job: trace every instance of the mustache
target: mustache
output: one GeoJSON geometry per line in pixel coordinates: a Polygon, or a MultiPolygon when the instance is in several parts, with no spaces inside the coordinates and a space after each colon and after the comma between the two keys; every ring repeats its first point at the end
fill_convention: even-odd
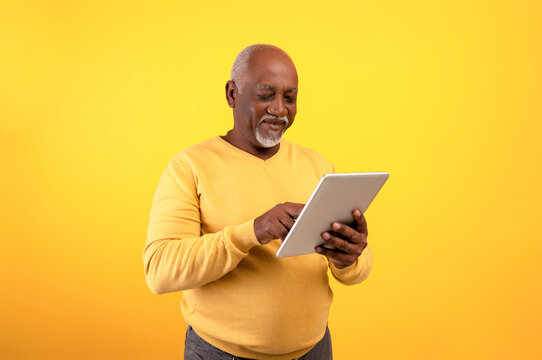
{"type": "Polygon", "coordinates": [[[284,121],[286,126],[288,125],[289,121],[288,117],[286,116],[278,116],[269,114],[265,114],[261,119],[258,124],[259,126],[263,121],[267,120],[282,121],[284,121]]]}

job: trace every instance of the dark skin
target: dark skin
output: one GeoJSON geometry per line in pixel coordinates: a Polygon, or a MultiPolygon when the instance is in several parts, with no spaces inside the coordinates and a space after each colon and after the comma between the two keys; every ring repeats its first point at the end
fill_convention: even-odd
{"type": "Polygon", "coordinates": [[[284,131],[292,125],[297,111],[297,94],[298,78],[296,69],[291,59],[283,52],[272,48],[260,51],[252,57],[249,67],[246,71],[246,78],[241,89],[231,80],[226,83],[226,96],[228,104],[233,110],[234,120],[234,128],[227,133],[223,138],[235,146],[255,156],[265,160],[276,154],[280,148],[280,144],[267,148],[262,147],[256,139],[254,132],[259,122],[264,115],[281,116],[286,116],[289,122],[284,131]]]}
{"type": "MultiPolygon", "coordinates": [[[[280,147],[280,143],[269,148],[262,147],[257,140],[254,132],[259,130],[261,135],[266,135],[266,126],[258,126],[263,116],[268,115],[279,117],[286,116],[289,122],[281,127],[284,131],[292,125],[297,111],[297,94],[298,78],[295,66],[287,54],[276,48],[266,48],[254,54],[245,73],[246,77],[241,89],[231,80],[226,83],[226,98],[229,106],[233,109],[234,127],[222,138],[233,145],[263,160],[267,160],[277,153],[280,147]]],[[[320,234],[326,247],[317,246],[314,251],[327,257],[329,262],[340,269],[354,264],[367,245],[367,223],[361,211],[355,209],[352,214],[353,220],[352,224],[332,223],[330,230],[320,234]]],[[[284,203],[277,205],[254,220],[254,230],[259,243],[264,245],[275,239],[284,240],[304,206],[298,203],[284,203]]],[[[280,127],[278,119],[276,123],[280,127]]]]}
{"type": "Polygon", "coordinates": [[[367,241],[368,232],[366,219],[363,214],[359,209],[355,209],[352,213],[354,219],[353,223],[347,225],[337,222],[331,223],[331,231],[322,232],[321,236],[325,244],[316,247],[314,251],[327,257],[330,262],[338,268],[341,269],[354,264],[368,244],[367,241]],[[330,245],[335,249],[327,249],[330,245]]]}

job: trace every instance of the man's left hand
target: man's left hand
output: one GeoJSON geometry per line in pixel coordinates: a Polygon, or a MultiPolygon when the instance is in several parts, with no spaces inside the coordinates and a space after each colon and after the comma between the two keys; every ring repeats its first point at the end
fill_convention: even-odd
{"type": "Polygon", "coordinates": [[[359,209],[355,209],[352,213],[354,221],[351,225],[346,225],[341,223],[335,222],[331,224],[331,231],[322,232],[321,237],[326,244],[315,247],[316,252],[325,256],[338,268],[341,269],[354,264],[367,245],[367,238],[368,234],[367,227],[367,223],[363,214],[359,209]],[[326,248],[325,245],[334,249],[326,248]]]}

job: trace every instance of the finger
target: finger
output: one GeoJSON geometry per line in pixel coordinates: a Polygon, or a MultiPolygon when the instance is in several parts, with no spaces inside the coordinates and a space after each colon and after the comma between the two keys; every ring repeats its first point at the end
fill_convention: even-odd
{"type": "Polygon", "coordinates": [[[305,205],[306,204],[296,203],[284,203],[284,209],[287,213],[288,215],[294,219],[298,218],[305,205]]]}
{"type": "Polygon", "coordinates": [[[327,257],[331,257],[330,256],[337,251],[329,249],[328,249],[321,245],[315,247],[315,252],[319,254],[323,255],[327,257]]]}
{"type": "Polygon", "coordinates": [[[324,248],[333,250],[337,249],[334,245],[329,242],[331,241],[330,238],[331,236],[329,232],[325,232],[321,234],[321,238],[323,239],[325,243],[320,245],[324,247],[324,248]]]}
{"type": "Polygon", "coordinates": [[[289,215],[285,213],[278,217],[278,221],[289,231],[291,229],[295,222],[294,221],[289,215]]]}
{"type": "Polygon", "coordinates": [[[280,221],[281,220],[277,219],[276,220],[273,225],[273,235],[275,239],[279,239],[284,240],[286,237],[289,231],[280,221]]]}
{"type": "Polygon", "coordinates": [[[337,267],[342,268],[348,266],[352,264],[356,261],[357,257],[352,255],[340,253],[341,252],[335,252],[329,256],[329,261],[330,261],[337,267]]]}
{"type": "Polygon", "coordinates": [[[318,253],[325,256],[337,266],[344,267],[354,263],[356,259],[356,257],[352,255],[346,254],[332,250],[329,250],[321,246],[317,246],[314,250],[318,253]]]}
{"type": "Polygon", "coordinates": [[[367,237],[368,233],[367,223],[363,213],[358,209],[353,210],[353,216],[355,220],[358,225],[359,232],[365,234],[367,237]]]}
{"type": "Polygon", "coordinates": [[[269,240],[282,239],[284,239],[288,232],[288,230],[276,217],[269,220],[265,227],[265,231],[269,238],[269,240]]]}
{"type": "Polygon", "coordinates": [[[331,245],[331,248],[336,248],[337,249],[342,251],[346,253],[352,253],[353,251],[353,247],[354,245],[347,241],[343,239],[328,232],[324,232],[321,236],[325,243],[326,244],[322,245],[328,249],[330,248],[328,245],[331,245]]]}
{"type": "Polygon", "coordinates": [[[341,223],[335,222],[331,224],[331,226],[332,230],[338,234],[343,236],[351,242],[354,243],[361,243],[363,240],[361,234],[357,231],[351,227],[341,223]]]}

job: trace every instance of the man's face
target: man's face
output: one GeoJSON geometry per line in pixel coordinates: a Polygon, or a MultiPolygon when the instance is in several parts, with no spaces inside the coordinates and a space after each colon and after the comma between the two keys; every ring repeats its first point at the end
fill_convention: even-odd
{"type": "Polygon", "coordinates": [[[234,110],[235,119],[244,140],[256,148],[270,148],[280,143],[284,131],[292,125],[297,111],[296,107],[298,79],[295,67],[289,58],[280,53],[269,51],[264,51],[254,56],[247,71],[247,78],[239,90],[234,110]]]}

